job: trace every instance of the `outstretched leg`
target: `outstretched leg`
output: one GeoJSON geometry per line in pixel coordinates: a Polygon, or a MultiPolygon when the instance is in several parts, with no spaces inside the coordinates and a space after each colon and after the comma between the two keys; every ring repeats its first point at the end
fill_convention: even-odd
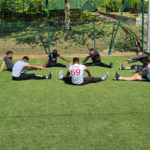
{"type": "Polygon", "coordinates": [[[95,65],[98,66],[109,68],[113,68],[113,62],[112,62],[108,65],[102,62],[100,62],[95,65]]]}
{"type": "Polygon", "coordinates": [[[108,76],[109,78],[109,73],[108,72],[103,76],[105,77],[100,78],[90,77],[84,78],[84,81],[82,85],[88,84],[91,83],[95,83],[107,80],[108,76]]]}
{"type": "Polygon", "coordinates": [[[67,66],[63,64],[59,63],[50,63],[46,65],[47,68],[54,67],[59,67],[66,68],[67,66]]]}
{"type": "Polygon", "coordinates": [[[96,63],[90,62],[92,63],[87,63],[83,65],[87,66],[96,66],[96,63]]]}
{"type": "Polygon", "coordinates": [[[142,74],[138,73],[134,75],[131,77],[122,77],[116,72],[115,76],[116,80],[130,81],[141,81],[142,79],[142,74]]]}
{"type": "Polygon", "coordinates": [[[25,80],[34,79],[38,80],[43,79],[51,79],[52,76],[51,71],[48,76],[44,76],[33,74],[21,74],[20,77],[13,77],[13,80],[25,80]]]}

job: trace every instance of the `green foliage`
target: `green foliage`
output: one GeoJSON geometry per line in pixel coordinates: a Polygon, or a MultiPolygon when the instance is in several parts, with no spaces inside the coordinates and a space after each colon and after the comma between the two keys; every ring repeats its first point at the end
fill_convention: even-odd
{"type": "Polygon", "coordinates": [[[141,1],[142,0],[128,0],[127,2],[126,11],[128,11],[132,13],[140,13],[142,8],[141,1]]]}
{"type": "Polygon", "coordinates": [[[118,12],[122,6],[122,1],[120,0],[109,0],[107,6],[107,10],[109,11],[118,12]]]}
{"type": "Polygon", "coordinates": [[[125,52],[132,51],[136,51],[137,49],[137,47],[135,41],[128,41],[122,40],[124,41],[119,41],[115,43],[115,49],[118,51],[125,52]]]}
{"type": "Polygon", "coordinates": [[[147,2],[145,2],[145,13],[148,13],[148,7],[149,3],[147,2]]]}

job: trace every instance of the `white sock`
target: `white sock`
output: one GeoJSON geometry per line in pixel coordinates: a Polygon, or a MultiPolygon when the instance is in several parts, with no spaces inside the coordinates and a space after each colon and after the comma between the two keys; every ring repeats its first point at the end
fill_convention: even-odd
{"type": "Polygon", "coordinates": [[[118,80],[123,80],[123,77],[119,77],[118,80]]]}

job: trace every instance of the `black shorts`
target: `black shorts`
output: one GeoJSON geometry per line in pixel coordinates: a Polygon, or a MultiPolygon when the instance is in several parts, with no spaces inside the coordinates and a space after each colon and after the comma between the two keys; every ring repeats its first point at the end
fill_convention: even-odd
{"type": "Polygon", "coordinates": [[[150,81],[150,79],[146,76],[148,75],[144,75],[143,77],[142,75],[142,80],[145,81],[150,81]]]}
{"type": "Polygon", "coordinates": [[[139,65],[132,65],[131,68],[132,70],[135,69],[136,66],[139,71],[143,66],[139,65]]]}

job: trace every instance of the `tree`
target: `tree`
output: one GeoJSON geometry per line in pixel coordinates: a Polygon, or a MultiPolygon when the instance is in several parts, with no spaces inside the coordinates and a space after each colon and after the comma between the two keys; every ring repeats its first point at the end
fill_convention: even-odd
{"type": "Polygon", "coordinates": [[[65,29],[68,33],[70,29],[70,21],[71,23],[70,14],[70,0],[65,0],[65,29]]]}

